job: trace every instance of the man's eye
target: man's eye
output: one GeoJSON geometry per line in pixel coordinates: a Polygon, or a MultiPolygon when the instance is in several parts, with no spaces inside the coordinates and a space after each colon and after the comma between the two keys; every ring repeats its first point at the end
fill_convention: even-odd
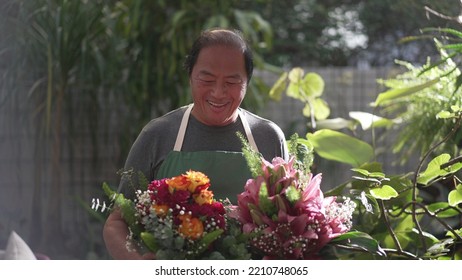
{"type": "Polygon", "coordinates": [[[239,79],[230,79],[225,82],[231,85],[241,84],[243,82],[239,79]]]}
{"type": "Polygon", "coordinates": [[[198,80],[201,82],[211,84],[209,83],[213,83],[216,81],[209,79],[203,79],[199,78],[198,80]]]}

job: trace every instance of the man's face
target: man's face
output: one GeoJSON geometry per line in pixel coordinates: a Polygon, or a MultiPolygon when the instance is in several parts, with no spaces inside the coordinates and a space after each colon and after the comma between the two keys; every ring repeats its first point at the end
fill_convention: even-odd
{"type": "Polygon", "coordinates": [[[194,107],[192,113],[200,122],[210,126],[223,126],[234,122],[237,118],[238,114],[237,110],[241,103],[245,95],[247,86],[247,77],[243,53],[237,49],[225,46],[218,45],[204,48],[199,53],[196,63],[193,68],[190,78],[190,82],[194,107]]]}

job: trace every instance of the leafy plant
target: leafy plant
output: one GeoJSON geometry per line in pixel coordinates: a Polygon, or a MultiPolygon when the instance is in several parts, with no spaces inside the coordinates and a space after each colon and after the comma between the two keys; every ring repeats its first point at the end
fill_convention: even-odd
{"type": "MultiPolygon", "coordinates": [[[[322,252],[324,258],[348,259],[462,259],[461,246],[462,240],[460,219],[462,215],[462,184],[458,174],[462,168],[462,158],[458,153],[459,134],[462,121],[461,100],[458,81],[460,73],[455,63],[442,52],[442,59],[437,65],[429,63],[423,67],[416,67],[407,63],[408,72],[382,82],[390,89],[378,95],[374,106],[382,110],[392,118],[383,118],[365,114],[370,119],[369,124],[358,119],[344,120],[345,125],[337,128],[353,128],[358,124],[367,129],[381,126],[401,130],[393,152],[404,151],[402,159],[406,160],[417,148],[421,156],[416,169],[396,175],[388,175],[383,172],[382,164],[374,161],[374,150],[371,145],[344,133],[324,128],[307,134],[303,140],[308,141],[318,156],[326,160],[332,160],[349,164],[355,174],[350,180],[325,193],[329,196],[346,196],[357,201],[352,231],[333,240],[322,252]],[[435,189],[443,193],[438,198],[430,193],[435,189]],[[444,188],[449,191],[444,195],[444,188]]],[[[282,94],[285,90],[287,95],[292,97],[306,96],[307,85],[286,88],[283,81],[289,76],[283,74],[280,80],[274,85],[272,93],[282,94]]],[[[349,116],[362,117],[357,112],[349,116]]],[[[306,99],[300,98],[301,101],[314,104],[306,99]]],[[[307,114],[311,119],[313,125],[313,115],[307,114]]]]}
{"type": "MultiPolygon", "coordinates": [[[[182,68],[183,60],[193,40],[202,29],[213,26],[240,28],[255,50],[256,69],[269,67],[259,53],[271,48],[272,29],[258,13],[246,10],[244,2],[232,1],[224,3],[201,0],[189,1],[103,0],[88,1],[48,0],[29,1],[25,0],[8,0],[1,3],[1,24],[0,55],[2,67],[0,108],[13,104],[24,107],[29,114],[20,116],[27,122],[31,121],[34,130],[31,134],[36,136],[34,150],[35,176],[33,214],[41,218],[34,219],[32,227],[43,233],[33,237],[33,243],[43,247],[64,246],[56,243],[48,244],[54,238],[66,239],[64,217],[65,202],[69,193],[78,200],[93,190],[85,186],[90,184],[74,184],[83,174],[94,180],[101,175],[103,167],[100,163],[101,149],[109,143],[117,149],[110,156],[115,166],[121,166],[132,142],[143,126],[152,118],[190,101],[187,75],[182,68]],[[77,156],[88,152],[91,156],[90,161],[76,161],[77,156]],[[69,170],[65,170],[64,160],[69,160],[69,170]]],[[[245,106],[257,109],[261,106],[268,86],[256,77],[250,83],[245,106]]],[[[89,222],[84,222],[86,226],[76,226],[68,231],[89,230],[89,222]]],[[[61,251],[61,248],[46,250],[61,251]]]]}

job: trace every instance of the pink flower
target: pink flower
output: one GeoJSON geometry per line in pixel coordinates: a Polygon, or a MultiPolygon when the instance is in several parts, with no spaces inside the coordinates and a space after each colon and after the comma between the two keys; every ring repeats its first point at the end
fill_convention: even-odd
{"type": "Polygon", "coordinates": [[[320,186],[322,177],[321,173],[315,176],[311,173],[303,174],[294,167],[294,157],[287,162],[280,158],[275,158],[270,162],[262,159],[262,175],[247,181],[244,192],[238,195],[238,206],[236,211],[232,212],[231,216],[241,221],[244,233],[251,233],[257,236],[250,241],[252,246],[268,258],[285,259],[306,259],[317,258],[317,252],[333,238],[351,229],[351,214],[354,208],[350,203],[347,207],[337,203],[335,197],[325,198],[320,186]]]}

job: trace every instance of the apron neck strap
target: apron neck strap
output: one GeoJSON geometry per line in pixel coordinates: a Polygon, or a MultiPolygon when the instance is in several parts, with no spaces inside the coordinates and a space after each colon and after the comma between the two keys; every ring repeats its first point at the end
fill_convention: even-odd
{"type": "Polygon", "coordinates": [[[252,133],[249,125],[246,118],[245,117],[242,110],[239,107],[238,112],[240,118],[245,132],[250,145],[254,150],[254,151],[258,153],[259,151],[255,140],[252,133]]]}
{"type": "Polygon", "coordinates": [[[183,116],[177,136],[174,147],[173,151],[181,151],[182,146],[186,130],[190,114],[192,110],[193,106],[193,104],[190,104],[186,110],[183,116]]]}
{"type": "MultiPolygon", "coordinates": [[[[186,110],[182,118],[182,119],[173,150],[176,151],[181,151],[189,118],[190,115],[194,104],[190,104],[186,110]]],[[[260,152],[259,151],[253,136],[249,125],[241,109],[239,107],[238,112],[238,113],[242,123],[245,132],[250,145],[256,152],[260,152]]]]}

